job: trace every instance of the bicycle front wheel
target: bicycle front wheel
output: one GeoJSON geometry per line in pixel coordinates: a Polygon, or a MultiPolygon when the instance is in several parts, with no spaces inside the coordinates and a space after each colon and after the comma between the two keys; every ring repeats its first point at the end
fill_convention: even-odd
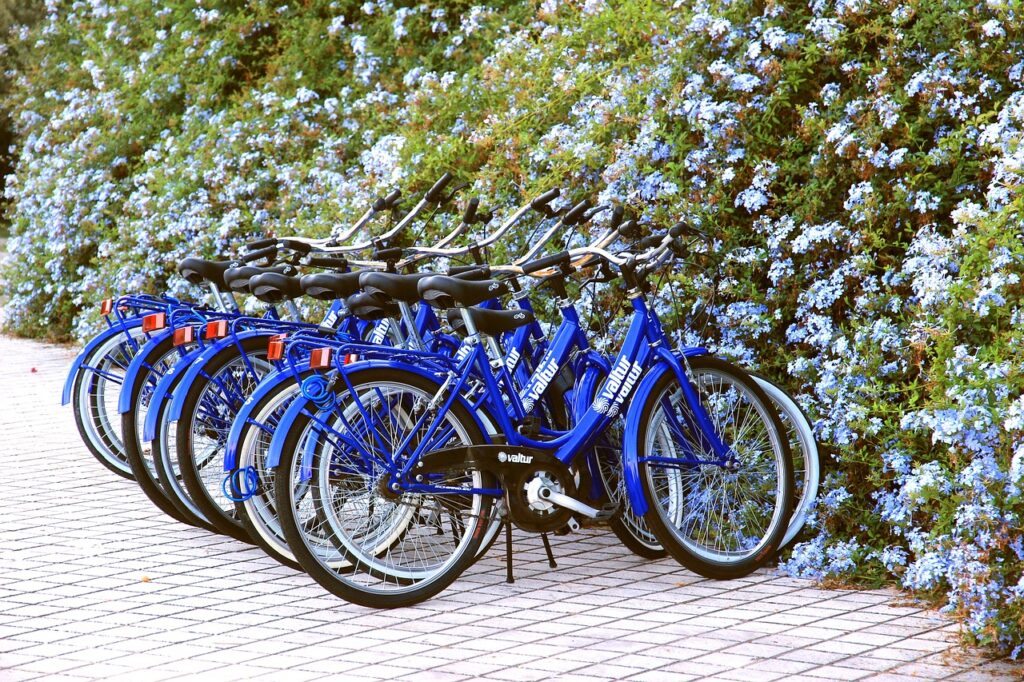
{"type": "Polygon", "coordinates": [[[794,468],[794,496],[796,503],[785,535],[781,543],[783,549],[793,544],[805,524],[816,499],[821,477],[821,465],[820,452],[809,417],[795,400],[781,387],[764,377],[752,371],[751,375],[769,398],[779,414],[793,456],[794,468]]]}
{"type": "Polygon", "coordinates": [[[674,372],[666,372],[645,399],[636,446],[640,456],[640,476],[648,506],[645,520],[664,548],[686,568],[712,579],[742,578],[768,562],[777,553],[788,524],[793,498],[793,468],[789,446],[778,417],[764,393],[747,373],[721,360],[708,357],[689,358],[689,380],[714,431],[728,451],[724,456],[712,450],[710,434],[700,428],[699,409],[690,404],[674,372]]]}

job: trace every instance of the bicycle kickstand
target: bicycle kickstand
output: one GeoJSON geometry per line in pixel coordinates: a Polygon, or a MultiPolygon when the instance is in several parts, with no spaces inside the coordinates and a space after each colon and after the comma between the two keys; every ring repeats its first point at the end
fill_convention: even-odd
{"type": "Polygon", "coordinates": [[[541,536],[543,544],[547,557],[550,568],[557,568],[557,565],[553,556],[552,550],[547,533],[542,533],[541,536]]]}
{"type": "Polygon", "coordinates": [[[506,578],[506,583],[511,584],[515,582],[513,574],[512,547],[512,525],[506,516],[505,525],[506,557],[506,567],[507,571],[506,578]]]}

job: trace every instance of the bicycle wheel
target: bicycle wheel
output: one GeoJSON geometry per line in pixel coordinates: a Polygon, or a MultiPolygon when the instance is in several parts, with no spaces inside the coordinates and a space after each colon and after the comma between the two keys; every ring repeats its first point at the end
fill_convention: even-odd
{"type": "Polygon", "coordinates": [[[638,431],[637,451],[641,454],[640,477],[648,506],[644,519],[670,555],[692,571],[709,578],[726,579],[745,576],[767,563],[776,554],[787,527],[793,499],[792,460],[783,429],[767,397],[752,378],[732,365],[707,356],[689,359],[690,381],[719,438],[730,451],[724,462],[716,457],[673,372],[665,372],[646,397],[638,431]]]}
{"type": "Polygon", "coordinates": [[[72,401],[76,424],[80,434],[91,454],[103,465],[120,476],[134,480],[134,476],[125,454],[120,428],[120,416],[118,412],[118,396],[128,367],[138,348],[145,344],[145,337],[140,326],[128,328],[127,334],[131,336],[131,341],[123,335],[112,336],[86,357],[74,380],[72,394],[72,401]]]}
{"type": "Polygon", "coordinates": [[[171,402],[165,399],[161,404],[150,408],[158,410],[158,425],[156,435],[150,445],[153,449],[153,459],[161,487],[177,510],[194,525],[213,532],[218,532],[188,494],[182,481],[177,459],[176,436],[176,429],[171,426],[168,417],[171,402]]]}
{"type": "Polygon", "coordinates": [[[283,564],[296,569],[301,569],[284,535],[276,508],[275,484],[276,469],[267,466],[266,461],[271,440],[280,418],[300,391],[299,383],[295,381],[285,381],[261,399],[253,409],[239,436],[235,467],[229,474],[239,480],[249,469],[254,473],[256,484],[245,498],[234,503],[237,517],[252,539],[269,555],[283,564]]]}
{"type": "Polygon", "coordinates": [[[143,370],[139,372],[130,388],[132,397],[129,410],[121,415],[122,439],[125,449],[125,454],[136,481],[149,499],[159,508],[174,519],[191,526],[193,521],[180,512],[160,485],[154,461],[151,443],[143,443],[140,436],[153,391],[160,378],[170,370],[181,356],[182,351],[173,345],[173,340],[168,337],[155,344],[147,344],[139,353],[145,353],[143,370]]]}
{"type": "Polygon", "coordinates": [[[651,559],[659,559],[667,555],[658,538],[650,528],[642,516],[635,513],[629,500],[622,471],[622,419],[618,419],[608,427],[595,446],[593,451],[597,476],[607,499],[619,505],[619,511],[608,523],[613,532],[626,548],[642,558],[651,559]]]}
{"type": "Polygon", "coordinates": [[[439,386],[417,375],[388,369],[368,369],[349,375],[353,389],[340,394],[334,411],[290,424],[276,486],[277,508],[287,540],[301,566],[326,589],[351,602],[374,608],[391,608],[416,604],[444,590],[475,560],[489,523],[493,506],[491,497],[469,490],[495,486],[486,473],[468,468],[430,478],[434,490],[414,493],[393,490],[387,483],[396,466],[387,462],[390,448],[408,439],[430,438],[430,450],[484,442],[484,437],[468,412],[458,403],[443,415],[439,428],[427,434],[423,416],[439,386]],[[324,561],[321,547],[325,539],[349,561],[344,570],[338,570],[324,561]]]}
{"type": "Polygon", "coordinates": [[[821,463],[819,449],[809,418],[800,406],[785,390],[762,375],[751,372],[752,376],[771,401],[778,413],[787,437],[794,463],[794,495],[796,502],[786,533],[781,542],[781,550],[793,543],[806,522],[809,513],[815,502],[821,477],[821,463]]]}
{"type": "MultiPolygon", "coordinates": [[[[276,469],[267,466],[266,461],[271,440],[280,418],[291,402],[299,393],[299,383],[289,381],[281,384],[273,391],[264,396],[252,410],[250,418],[240,425],[239,443],[235,466],[230,475],[241,478],[251,469],[256,484],[244,499],[235,503],[239,519],[252,538],[266,553],[288,567],[301,570],[283,532],[277,511],[275,489],[276,469]]],[[[500,519],[495,519],[486,531],[477,556],[484,555],[496,541],[503,527],[500,519]]],[[[333,548],[323,544],[316,550],[322,553],[322,558],[338,569],[344,568],[348,565],[333,548]]],[[[321,537],[321,543],[328,542],[321,537]]]]}
{"type": "Polygon", "coordinates": [[[245,542],[254,542],[237,517],[234,501],[224,493],[225,473],[223,469],[223,454],[229,429],[237,411],[255,388],[261,378],[272,370],[272,366],[266,359],[267,337],[251,337],[240,342],[241,352],[236,343],[223,349],[207,362],[202,373],[188,386],[182,386],[177,390],[187,390],[176,429],[177,462],[185,488],[194,503],[219,532],[245,542]]]}

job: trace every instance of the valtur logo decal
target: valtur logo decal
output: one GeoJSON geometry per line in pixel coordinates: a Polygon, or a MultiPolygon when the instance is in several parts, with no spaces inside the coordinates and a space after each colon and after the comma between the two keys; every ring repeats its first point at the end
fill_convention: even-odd
{"type": "Polygon", "coordinates": [[[498,462],[503,463],[530,464],[534,458],[533,456],[527,455],[520,453],[512,453],[510,454],[503,451],[500,451],[497,456],[498,462]]]}

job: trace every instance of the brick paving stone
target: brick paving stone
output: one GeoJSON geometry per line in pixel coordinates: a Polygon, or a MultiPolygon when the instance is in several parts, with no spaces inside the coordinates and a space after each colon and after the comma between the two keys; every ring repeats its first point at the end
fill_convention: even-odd
{"type": "Polygon", "coordinates": [[[764,570],[741,580],[716,582],[691,574],[669,559],[645,562],[629,553],[608,533],[597,529],[552,539],[559,568],[550,570],[538,538],[516,535],[516,584],[506,585],[501,546],[473,566],[445,593],[417,607],[379,612],[338,601],[306,576],[278,564],[256,548],[171,521],[154,508],[134,484],[112,474],[95,462],[79,439],[71,410],[57,405],[71,349],[0,336],[0,391],[7,409],[1,410],[0,491],[0,680],[119,680],[142,682],[173,680],[403,680],[451,682],[478,678],[514,682],[551,679],[687,682],[691,680],[771,681],[949,679],[961,681],[1019,679],[1019,664],[991,661],[958,645],[955,625],[891,590],[823,590],[806,581],[764,570]]]}

